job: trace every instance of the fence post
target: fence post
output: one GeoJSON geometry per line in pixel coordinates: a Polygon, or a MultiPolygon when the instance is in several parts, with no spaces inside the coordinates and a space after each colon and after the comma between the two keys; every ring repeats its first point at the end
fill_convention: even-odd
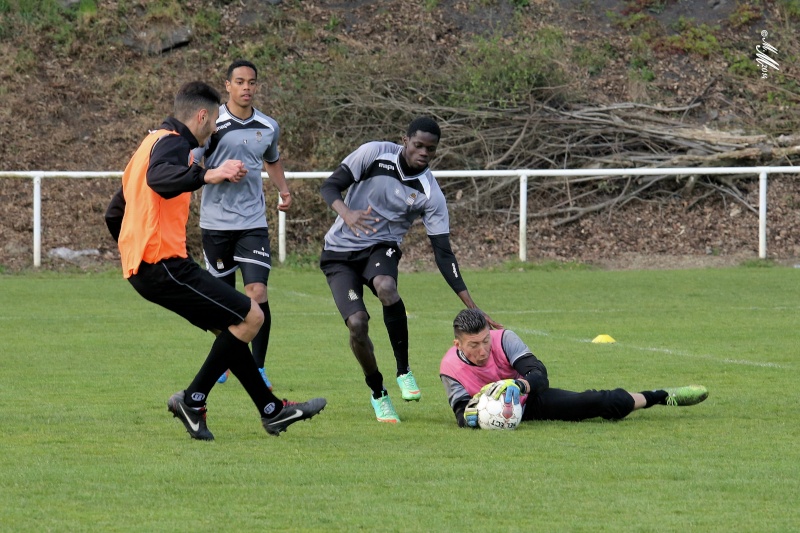
{"type": "Polygon", "coordinates": [[[278,241],[279,251],[278,258],[280,263],[284,263],[286,256],[286,216],[284,211],[278,211],[278,241]]]}
{"type": "Polygon", "coordinates": [[[520,199],[519,208],[520,212],[519,229],[519,257],[520,261],[525,262],[527,259],[527,184],[528,176],[524,174],[520,174],[520,199]]]}
{"type": "Polygon", "coordinates": [[[767,172],[760,172],[759,179],[759,259],[766,259],[766,242],[767,236],[766,232],[767,214],[767,172]]]}
{"type": "MultiPolygon", "coordinates": [[[[280,263],[283,264],[286,258],[286,215],[285,211],[278,210],[278,246],[279,250],[278,257],[280,263]]],[[[282,199],[279,193],[278,198],[278,205],[282,205],[282,199]]]]}
{"type": "Polygon", "coordinates": [[[42,174],[35,174],[33,177],[33,263],[36,268],[41,267],[41,188],[42,174]]]}

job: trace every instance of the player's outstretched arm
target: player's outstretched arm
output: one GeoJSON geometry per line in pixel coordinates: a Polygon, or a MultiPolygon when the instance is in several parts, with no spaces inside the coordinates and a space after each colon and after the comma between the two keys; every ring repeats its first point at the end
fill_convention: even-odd
{"type": "MultiPolygon", "coordinates": [[[[457,294],[467,308],[474,309],[479,309],[472,299],[469,291],[465,289],[457,294]]],[[[482,311],[490,327],[494,329],[503,329],[503,325],[493,320],[489,315],[482,311]]]]}
{"type": "MultiPolygon", "coordinates": [[[[473,309],[478,308],[471,296],[461,275],[457,260],[450,245],[449,234],[443,234],[439,235],[428,235],[433,249],[435,261],[440,272],[451,288],[456,293],[467,308],[473,309]]],[[[501,329],[502,325],[492,319],[484,313],[488,323],[493,329],[501,329]]]]}

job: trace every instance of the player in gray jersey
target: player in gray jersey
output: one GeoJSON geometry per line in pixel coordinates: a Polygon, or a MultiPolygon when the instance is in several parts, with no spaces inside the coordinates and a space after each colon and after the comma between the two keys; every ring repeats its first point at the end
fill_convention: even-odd
{"type": "MultiPolygon", "coordinates": [[[[372,392],[371,402],[378,422],[399,423],[400,419],[385,389],[368,332],[369,315],[363,302],[363,289],[365,285],[377,296],[383,307],[383,318],[393,350],[397,368],[396,378],[404,401],[419,401],[421,393],[409,365],[408,324],[405,306],[397,290],[398,266],[402,253],[399,246],[414,220],[421,218],[432,244],[437,267],[467,308],[477,308],[462,278],[449,241],[449,216],[444,196],[429,168],[441,136],[439,125],[432,118],[420,117],[411,123],[401,145],[390,142],[368,142],[346,157],[339,167],[321,186],[321,195],[338,216],[325,237],[320,266],[326,277],[338,309],[350,332],[350,346],[364,373],[366,382],[372,392]],[[343,201],[341,193],[348,191],[343,201]]],[[[488,322],[494,327],[502,327],[487,316],[488,322]]]]}
{"type": "MultiPolygon", "coordinates": [[[[232,158],[243,161],[248,173],[239,183],[225,182],[204,189],[201,200],[200,223],[206,267],[211,274],[235,287],[235,271],[241,269],[245,293],[258,303],[264,314],[264,323],[252,343],[253,356],[268,387],[273,388],[264,369],[271,327],[271,316],[268,299],[267,285],[271,264],[271,253],[266,214],[266,208],[261,171],[266,171],[272,184],[278,189],[280,197],[279,210],[286,211],[291,205],[291,198],[278,150],[280,129],[276,121],[253,107],[252,100],[258,84],[256,67],[250,61],[238,60],[229,65],[225,85],[230,98],[220,108],[216,131],[205,146],[195,150],[196,161],[204,156],[206,168],[214,168],[223,161],[232,158]]],[[[226,382],[227,371],[218,381],[226,382]]]]}

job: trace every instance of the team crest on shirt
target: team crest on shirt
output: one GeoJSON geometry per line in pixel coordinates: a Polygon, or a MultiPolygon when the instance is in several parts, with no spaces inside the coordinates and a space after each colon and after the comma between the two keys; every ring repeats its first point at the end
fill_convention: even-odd
{"type": "Polygon", "coordinates": [[[413,192],[407,197],[405,201],[409,206],[413,205],[417,197],[417,193],[413,192]]]}
{"type": "Polygon", "coordinates": [[[348,299],[351,301],[357,301],[359,298],[355,291],[352,289],[350,289],[348,293],[348,299]]]}
{"type": "Polygon", "coordinates": [[[256,134],[256,141],[260,143],[262,140],[262,135],[261,131],[257,131],[256,134]]]}
{"type": "Polygon", "coordinates": [[[216,266],[218,270],[220,270],[224,269],[224,263],[222,259],[218,258],[216,261],[216,266]]]}

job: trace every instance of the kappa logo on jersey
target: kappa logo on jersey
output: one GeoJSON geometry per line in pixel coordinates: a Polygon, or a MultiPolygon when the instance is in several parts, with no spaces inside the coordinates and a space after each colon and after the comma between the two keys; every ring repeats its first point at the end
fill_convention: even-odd
{"type": "Polygon", "coordinates": [[[225,123],[224,124],[217,127],[217,131],[220,131],[225,129],[232,125],[230,121],[229,121],[225,123]]]}
{"type": "Polygon", "coordinates": [[[348,293],[348,299],[351,301],[357,301],[359,298],[356,292],[352,289],[350,289],[348,293]]]}
{"type": "Polygon", "coordinates": [[[378,167],[386,170],[393,171],[395,170],[395,167],[392,165],[387,164],[383,163],[378,163],[378,167]]]}
{"type": "Polygon", "coordinates": [[[260,255],[264,257],[270,257],[270,254],[264,250],[263,246],[262,248],[259,252],[259,250],[253,250],[252,253],[258,255],[260,255]]]}
{"type": "Polygon", "coordinates": [[[388,257],[392,257],[392,256],[395,252],[396,251],[392,248],[389,248],[386,252],[386,256],[388,257]]]}

